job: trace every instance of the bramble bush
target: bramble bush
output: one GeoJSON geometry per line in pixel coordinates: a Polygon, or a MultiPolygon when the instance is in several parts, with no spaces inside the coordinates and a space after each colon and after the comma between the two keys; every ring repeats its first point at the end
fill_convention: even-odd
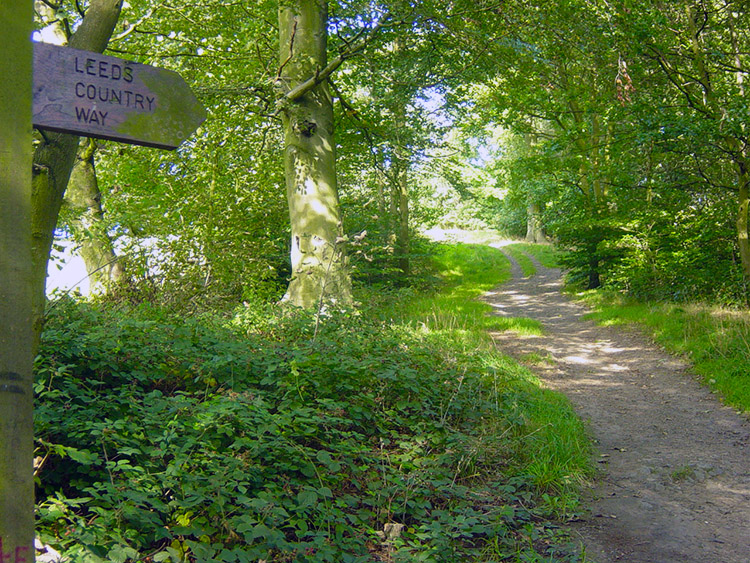
{"type": "Polygon", "coordinates": [[[248,307],[231,318],[179,318],[157,308],[93,305],[63,299],[50,308],[36,369],[38,528],[42,541],[54,546],[73,562],[171,561],[210,562],[304,561],[321,562],[499,560],[509,554],[552,548],[544,510],[533,508],[537,491],[529,478],[512,471],[527,420],[519,406],[526,399],[507,374],[489,368],[465,349],[378,320],[365,314],[333,313],[320,322],[302,313],[263,321],[248,307]],[[382,537],[387,522],[405,525],[399,537],[382,537]]]}

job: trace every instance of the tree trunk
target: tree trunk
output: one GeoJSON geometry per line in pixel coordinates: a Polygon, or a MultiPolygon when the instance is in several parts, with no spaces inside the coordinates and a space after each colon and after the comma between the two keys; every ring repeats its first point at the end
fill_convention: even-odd
{"type": "Polygon", "coordinates": [[[529,202],[527,206],[527,231],[525,239],[528,242],[545,244],[548,242],[542,226],[541,213],[540,206],[534,202],[529,202]]]}
{"type": "Polygon", "coordinates": [[[0,328],[0,560],[17,563],[34,561],[34,488],[32,468],[33,458],[33,398],[32,375],[33,350],[32,323],[30,212],[31,188],[31,129],[32,50],[29,38],[32,27],[32,4],[24,0],[4,0],[0,4],[0,19],[3,23],[5,52],[0,60],[0,175],[0,317],[2,324],[0,328]]]}
{"type": "Polygon", "coordinates": [[[738,186],[738,210],[736,223],[738,242],[738,246],[741,260],[741,264],[745,282],[750,281],[750,235],[749,231],[750,225],[749,217],[750,207],[750,174],[746,164],[740,161],[735,163],[738,186]]]}
{"type": "Polygon", "coordinates": [[[398,183],[399,191],[399,226],[397,244],[397,253],[399,257],[399,269],[407,276],[410,272],[410,256],[409,207],[408,178],[408,171],[405,161],[402,170],[400,171],[398,183]]]}
{"type": "Polygon", "coordinates": [[[96,174],[94,157],[96,145],[92,138],[83,142],[73,169],[64,201],[76,212],[76,218],[71,221],[74,239],[80,246],[80,255],[84,261],[90,282],[90,293],[95,294],[106,294],[113,285],[124,278],[124,267],[117,257],[103,221],[103,212],[101,204],[101,195],[96,174]]]}
{"type": "MultiPolygon", "coordinates": [[[[78,149],[78,137],[73,135],[48,132],[35,152],[33,160],[32,213],[32,273],[35,342],[41,335],[45,300],[47,265],[60,210],[78,149]]],[[[89,7],[83,20],[69,42],[69,47],[102,53],[106,47],[120,14],[122,0],[91,0],[89,7]]]]}
{"type": "MultiPolygon", "coordinates": [[[[332,101],[327,84],[323,81],[283,106],[282,115],[285,140],[285,176],[291,227],[291,253],[292,277],[284,301],[308,310],[325,302],[344,304],[352,303],[351,284],[344,251],[336,179],[333,110],[332,101]]],[[[323,0],[292,0],[281,3],[279,10],[280,50],[280,83],[287,92],[313,77],[327,65],[327,2],[323,0]]]]}
{"type": "Polygon", "coordinates": [[[391,214],[389,222],[391,229],[391,236],[398,267],[404,275],[408,275],[410,271],[410,260],[409,255],[410,249],[409,214],[408,171],[409,163],[405,156],[401,141],[397,135],[391,173],[389,177],[391,182],[391,214]]]}
{"type": "Polygon", "coordinates": [[[588,282],[587,289],[596,289],[600,287],[601,283],[599,269],[599,262],[598,258],[590,257],[589,259],[589,263],[588,282]]]}
{"type": "MultiPolygon", "coordinates": [[[[529,187],[526,189],[527,209],[527,230],[525,238],[526,242],[539,243],[546,243],[547,239],[542,226],[541,211],[542,206],[538,203],[539,197],[533,188],[529,187]]],[[[538,137],[534,123],[533,117],[529,122],[530,130],[523,135],[525,147],[525,153],[528,157],[537,151],[538,137]]]]}
{"type": "MultiPolygon", "coordinates": [[[[746,144],[741,144],[735,141],[735,143],[730,143],[734,156],[734,165],[737,177],[738,191],[738,211],[736,224],[739,250],[745,285],[745,288],[750,281],[750,223],[748,214],[750,213],[750,172],[748,168],[748,153],[746,144]]],[[[737,14],[729,9],[728,21],[736,71],[736,81],[741,97],[745,98],[744,72],[735,19],[737,14]]],[[[744,123],[742,127],[743,134],[747,133],[744,123]]]]}
{"type": "Polygon", "coordinates": [[[592,130],[589,157],[591,164],[590,169],[592,173],[592,184],[595,203],[597,207],[601,207],[606,197],[605,191],[602,180],[601,165],[601,146],[604,141],[600,128],[600,120],[598,114],[593,114],[591,119],[592,123],[592,130]]]}

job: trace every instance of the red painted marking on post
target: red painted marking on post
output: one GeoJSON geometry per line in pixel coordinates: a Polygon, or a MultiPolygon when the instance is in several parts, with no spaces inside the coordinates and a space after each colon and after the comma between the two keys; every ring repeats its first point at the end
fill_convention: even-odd
{"type": "Polygon", "coordinates": [[[29,548],[26,546],[18,546],[15,550],[15,559],[14,563],[29,563],[25,555],[21,555],[20,551],[21,552],[28,552],[29,548]]]}
{"type": "Polygon", "coordinates": [[[28,546],[17,546],[14,551],[14,553],[5,551],[3,544],[3,538],[0,536],[0,563],[31,563],[26,554],[30,551],[28,546]]]}
{"type": "Polygon", "coordinates": [[[0,537],[0,563],[11,563],[11,559],[12,555],[9,551],[7,554],[4,549],[3,543],[3,539],[4,538],[0,537]]]}

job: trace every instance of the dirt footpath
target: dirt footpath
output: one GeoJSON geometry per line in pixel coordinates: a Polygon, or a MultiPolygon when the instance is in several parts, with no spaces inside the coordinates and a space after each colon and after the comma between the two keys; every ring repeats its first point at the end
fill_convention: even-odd
{"type": "Polygon", "coordinates": [[[567,394],[595,438],[600,473],[591,496],[590,513],[575,525],[573,533],[579,535],[589,561],[641,563],[750,563],[750,424],[699,384],[684,362],[664,352],[636,331],[613,327],[602,327],[582,318],[586,309],[560,294],[560,272],[537,265],[537,275],[524,279],[517,264],[513,262],[513,280],[484,296],[499,316],[534,318],[544,323],[545,336],[527,337],[508,332],[492,334],[501,350],[523,362],[531,353],[549,358],[549,362],[528,364],[550,387],[567,394]]]}

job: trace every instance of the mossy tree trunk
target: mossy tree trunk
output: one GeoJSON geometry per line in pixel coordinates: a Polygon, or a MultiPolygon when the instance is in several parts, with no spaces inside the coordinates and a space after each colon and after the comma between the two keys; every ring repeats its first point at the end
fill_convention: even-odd
{"type": "MultiPolygon", "coordinates": [[[[282,105],[285,146],[285,177],[291,227],[291,252],[292,278],[283,301],[307,309],[313,308],[325,302],[347,304],[351,302],[351,285],[344,249],[336,180],[333,105],[327,82],[322,80],[282,105]]],[[[279,6],[280,60],[279,85],[287,93],[316,77],[327,64],[327,2],[323,0],[283,0],[279,6]]]]}
{"type": "MultiPolygon", "coordinates": [[[[692,69],[700,86],[700,97],[693,97],[691,105],[701,108],[703,117],[716,122],[719,132],[727,115],[725,104],[714,88],[714,78],[710,73],[706,53],[708,48],[704,43],[704,14],[698,5],[688,4],[686,8],[687,34],[692,56],[692,69]]],[[[750,220],[748,216],[750,209],[750,165],[744,127],[741,135],[724,135],[722,150],[730,157],[736,176],[738,198],[736,219],[737,241],[743,275],[746,284],[750,282],[750,220]]],[[[744,98],[745,93],[744,80],[744,72],[737,39],[733,12],[729,9],[727,22],[729,29],[732,50],[736,67],[735,72],[738,90],[744,98]]],[[[668,76],[674,84],[683,86],[681,90],[685,91],[684,77],[668,76]]]]}
{"type": "Polygon", "coordinates": [[[0,168],[0,317],[0,483],[0,560],[31,563],[34,559],[34,488],[32,467],[33,451],[32,380],[33,342],[32,333],[30,208],[31,194],[31,142],[32,49],[29,41],[32,25],[32,4],[25,0],[4,0],[0,4],[0,19],[3,23],[4,37],[4,53],[0,60],[0,168]]]}
{"type": "MultiPolygon", "coordinates": [[[[746,286],[750,281],[750,222],[749,218],[750,208],[750,161],[748,157],[748,147],[746,141],[740,143],[735,141],[729,145],[732,149],[734,167],[737,179],[738,199],[738,207],[736,224],[739,250],[744,278],[746,286]]],[[[729,10],[727,22],[729,29],[734,60],[736,84],[740,95],[743,99],[746,94],[744,79],[744,68],[742,55],[739,43],[739,36],[736,28],[738,12],[729,10]]],[[[742,132],[745,137],[747,133],[746,124],[742,124],[742,132]]],[[[746,294],[746,300],[750,297],[746,294]]]]}
{"type": "MultiPolygon", "coordinates": [[[[527,222],[527,230],[525,238],[526,242],[539,243],[546,243],[547,241],[544,230],[542,214],[543,206],[543,199],[539,194],[539,190],[534,183],[529,183],[526,194],[527,206],[526,210],[527,222]]],[[[535,154],[538,149],[538,136],[535,129],[534,119],[532,118],[529,123],[531,130],[524,134],[525,151],[527,155],[535,154]]]]}
{"type": "Polygon", "coordinates": [[[410,274],[410,255],[409,204],[408,178],[409,163],[397,139],[393,158],[388,175],[390,186],[390,199],[388,223],[389,227],[389,234],[388,241],[394,255],[398,269],[405,275],[410,274]]]}
{"type": "Polygon", "coordinates": [[[95,166],[96,142],[92,139],[85,139],[82,143],[73,169],[65,196],[65,203],[74,210],[75,217],[71,221],[73,237],[80,246],[80,253],[89,276],[91,292],[97,294],[105,294],[124,277],[124,268],[114,251],[113,245],[103,220],[104,215],[101,203],[101,196],[95,166]]]}
{"type": "MultiPolygon", "coordinates": [[[[390,109],[394,116],[397,126],[394,139],[393,184],[394,206],[397,212],[396,217],[397,228],[395,229],[396,237],[396,254],[398,261],[398,266],[404,275],[410,275],[410,250],[411,246],[409,224],[410,219],[409,206],[409,174],[410,162],[406,144],[407,140],[401,130],[399,125],[407,122],[406,97],[394,91],[392,104],[390,109]]],[[[396,52],[402,52],[404,48],[402,39],[397,39],[394,48],[396,52]]]]}
{"type": "MultiPolygon", "coordinates": [[[[75,161],[79,138],[69,134],[48,132],[34,154],[33,162],[32,215],[31,219],[32,231],[32,264],[35,341],[41,334],[45,298],[47,266],[54,237],[54,233],[64,196],[75,161]]],[[[69,42],[69,47],[101,53],[106,47],[119,17],[122,0],[91,0],[84,18],[69,42]]]]}

